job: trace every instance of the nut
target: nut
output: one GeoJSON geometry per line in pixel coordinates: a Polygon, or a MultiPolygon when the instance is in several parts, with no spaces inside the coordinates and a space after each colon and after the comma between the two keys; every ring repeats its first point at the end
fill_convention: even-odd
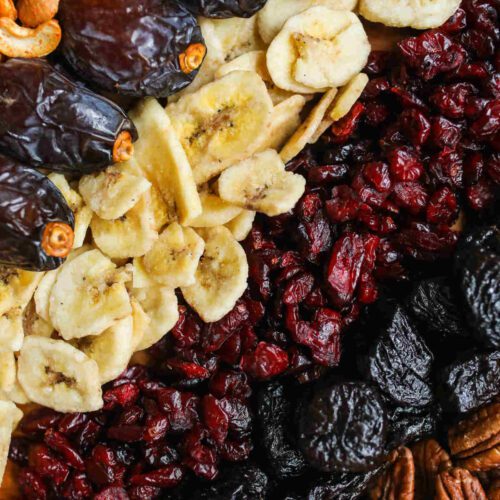
{"type": "Polygon", "coordinates": [[[488,490],[488,498],[491,500],[500,500],[500,480],[496,480],[494,481],[493,481],[488,490]]]}
{"type": "Polygon", "coordinates": [[[35,28],[54,18],[57,13],[59,6],[59,0],[19,0],[18,7],[19,18],[24,26],[35,28]]]}
{"type": "Polygon", "coordinates": [[[59,23],[55,20],[48,21],[34,29],[26,28],[19,26],[12,20],[8,18],[0,18],[0,53],[12,58],[16,57],[27,58],[43,57],[49,54],[55,50],[59,44],[62,35],[59,23]]]}
{"type": "Polygon", "coordinates": [[[480,481],[465,469],[459,468],[453,468],[448,471],[444,471],[439,474],[436,480],[436,492],[435,499],[440,500],[488,500],[484,491],[481,485],[480,481]]]}
{"type": "Polygon", "coordinates": [[[428,439],[419,442],[412,446],[412,450],[415,466],[415,500],[425,500],[430,498],[434,498],[435,484],[437,475],[441,472],[449,469],[453,466],[448,454],[439,444],[435,439],[428,439]]]}
{"type": "Polygon", "coordinates": [[[474,455],[457,461],[458,465],[467,469],[472,472],[476,472],[494,470],[500,468],[500,444],[494,447],[478,453],[474,455]]]}
{"type": "Polygon", "coordinates": [[[0,0],[0,18],[5,17],[14,20],[18,19],[17,18],[17,11],[15,6],[13,2],[13,0],[0,0]]]}
{"type": "Polygon", "coordinates": [[[370,492],[370,498],[373,500],[387,500],[391,499],[406,500],[413,500],[415,487],[415,470],[413,458],[411,451],[407,447],[402,447],[392,453],[389,459],[392,463],[389,468],[379,477],[375,485],[370,492]]]}

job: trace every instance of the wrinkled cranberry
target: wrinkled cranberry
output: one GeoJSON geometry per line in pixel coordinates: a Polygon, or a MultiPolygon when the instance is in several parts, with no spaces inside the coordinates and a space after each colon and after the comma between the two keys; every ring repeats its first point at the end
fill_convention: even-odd
{"type": "Polygon", "coordinates": [[[52,429],[48,429],[45,433],[44,438],[45,443],[53,450],[59,454],[73,468],[81,471],[85,469],[84,461],[80,455],[66,437],[62,434],[52,429]]]}
{"type": "Polygon", "coordinates": [[[260,342],[254,351],[246,353],[242,358],[240,363],[241,369],[254,378],[261,380],[268,379],[284,372],[288,366],[288,357],[286,351],[275,345],[264,342],[260,342]]]}
{"type": "Polygon", "coordinates": [[[60,485],[65,482],[69,475],[70,470],[67,465],[60,460],[50,451],[48,447],[42,444],[37,444],[30,449],[29,456],[29,465],[42,477],[49,478],[56,485],[60,485]]]}
{"type": "Polygon", "coordinates": [[[130,482],[132,485],[160,487],[167,488],[171,488],[179,484],[183,476],[183,471],[181,467],[174,465],[170,465],[147,473],[134,475],[130,478],[130,482]]]}
{"type": "Polygon", "coordinates": [[[129,500],[129,496],[124,488],[112,486],[104,489],[99,492],[99,493],[95,495],[94,500],[129,500]]]}
{"type": "Polygon", "coordinates": [[[35,500],[46,500],[48,494],[48,490],[41,477],[33,470],[29,468],[25,468],[20,471],[17,477],[19,486],[25,497],[35,500]]]}
{"type": "Polygon", "coordinates": [[[448,187],[443,187],[432,195],[426,210],[426,218],[429,223],[436,224],[452,224],[458,215],[458,202],[456,196],[448,187]]]}

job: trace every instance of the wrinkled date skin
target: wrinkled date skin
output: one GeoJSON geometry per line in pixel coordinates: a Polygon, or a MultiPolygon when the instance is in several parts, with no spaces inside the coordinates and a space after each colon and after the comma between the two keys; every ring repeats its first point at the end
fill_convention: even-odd
{"type": "Polygon", "coordinates": [[[184,4],[195,14],[211,18],[220,18],[241,17],[246,18],[250,17],[260,10],[266,4],[267,0],[184,0],[184,4]]]}
{"type": "Polygon", "coordinates": [[[0,152],[17,159],[30,166],[78,174],[89,173],[106,167],[113,163],[113,150],[119,135],[123,132],[128,132],[134,141],[137,137],[135,127],[120,108],[110,101],[74,83],[44,60],[38,59],[12,59],[0,65],[0,152]]]}
{"type": "Polygon", "coordinates": [[[365,383],[347,382],[338,384],[316,391],[310,400],[303,405],[299,423],[299,445],[307,460],[315,467],[324,471],[363,472],[373,468],[378,465],[383,454],[386,441],[386,412],[379,394],[376,389],[365,383]]]}
{"type": "Polygon", "coordinates": [[[0,263],[7,265],[34,271],[44,271],[56,268],[64,262],[62,258],[48,255],[42,247],[43,232],[49,223],[61,222],[73,228],[74,224],[73,214],[59,190],[48,178],[36,170],[23,166],[8,158],[0,156],[0,263]]]}
{"type": "Polygon", "coordinates": [[[108,91],[136,97],[152,96],[165,97],[179,91],[193,81],[205,53],[203,38],[195,17],[183,6],[172,0],[146,0],[139,2],[132,0],[63,0],[60,5],[59,18],[63,32],[61,47],[62,53],[67,62],[79,76],[90,83],[108,91]],[[183,71],[180,58],[190,46],[197,47],[202,51],[196,65],[190,72],[183,71]]]}

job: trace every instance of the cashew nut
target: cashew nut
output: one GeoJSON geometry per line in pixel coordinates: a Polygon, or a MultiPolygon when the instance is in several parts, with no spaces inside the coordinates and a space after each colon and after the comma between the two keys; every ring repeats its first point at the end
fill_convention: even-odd
{"type": "Polygon", "coordinates": [[[13,0],[0,0],[0,17],[6,17],[10,19],[15,20],[17,19],[17,11],[15,6],[13,2],[13,0]]]}
{"type": "Polygon", "coordinates": [[[57,13],[59,6],[59,0],[18,0],[18,8],[19,18],[23,25],[28,27],[35,28],[54,18],[57,13]]]}
{"type": "Polygon", "coordinates": [[[0,53],[11,58],[15,57],[28,58],[42,57],[48,55],[56,49],[61,39],[62,34],[59,24],[56,20],[49,21],[33,29],[21,27],[12,20],[7,18],[0,18],[0,53]]]}

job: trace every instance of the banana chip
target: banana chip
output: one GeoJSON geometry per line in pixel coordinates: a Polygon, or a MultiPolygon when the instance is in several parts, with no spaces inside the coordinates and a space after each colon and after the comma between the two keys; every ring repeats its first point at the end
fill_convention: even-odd
{"type": "Polygon", "coordinates": [[[253,222],[256,216],[256,212],[248,210],[243,210],[239,215],[225,225],[231,232],[236,240],[237,241],[242,241],[246,239],[252,228],[253,222]]]}
{"type": "Polygon", "coordinates": [[[135,144],[135,158],[145,172],[147,177],[160,191],[167,204],[174,202],[175,210],[181,224],[188,225],[189,221],[201,213],[201,203],[199,198],[190,163],[166,112],[154,98],[148,98],[141,102],[131,115],[141,137],[135,144]]]}
{"type": "Polygon", "coordinates": [[[158,233],[155,228],[154,218],[150,201],[149,193],[145,193],[141,197],[138,203],[121,218],[114,220],[104,220],[94,214],[91,224],[91,229],[95,244],[100,250],[111,258],[120,259],[142,256],[151,248],[158,237],[158,233]]]}
{"type": "Polygon", "coordinates": [[[111,167],[100,173],[82,177],[79,183],[79,191],[88,206],[102,219],[109,220],[118,219],[127,213],[139,200],[142,195],[150,189],[151,183],[143,177],[130,174],[126,171],[122,171],[119,167],[111,167]]]}
{"type": "Polygon", "coordinates": [[[211,179],[235,162],[249,156],[258,149],[265,136],[273,106],[264,82],[256,73],[247,71],[233,71],[220,79],[203,87],[194,94],[183,96],[178,102],[167,106],[167,111],[178,136],[186,152],[192,167],[196,183],[201,184],[211,179]]]}
{"type": "Polygon", "coordinates": [[[343,86],[365,66],[370,52],[370,45],[362,24],[354,13],[347,11],[339,11],[319,6],[310,8],[290,18],[270,45],[267,54],[267,64],[269,72],[275,84],[282,89],[300,93],[325,92],[328,88],[343,86]]]}
{"type": "Polygon", "coordinates": [[[190,222],[190,226],[195,228],[212,227],[223,225],[233,219],[241,213],[241,208],[226,202],[216,195],[208,192],[202,192],[200,196],[202,204],[202,214],[190,222]]]}
{"type": "Polygon", "coordinates": [[[137,351],[139,346],[143,339],[151,322],[151,320],[143,309],[138,300],[131,296],[132,315],[133,321],[133,331],[132,342],[133,352],[137,351]]]}
{"type": "Polygon", "coordinates": [[[38,273],[0,266],[0,317],[7,313],[12,309],[18,307],[24,308],[28,304],[32,297],[39,282],[43,276],[43,273],[38,273]]]}
{"type": "Polygon", "coordinates": [[[150,278],[159,283],[172,289],[182,286],[191,285],[194,281],[195,272],[204,249],[204,243],[203,239],[199,237],[193,229],[189,228],[184,228],[177,223],[173,223],[166,228],[155,243],[150,251],[143,257],[142,262],[144,269],[150,278]]]}
{"type": "Polygon", "coordinates": [[[359,13],[369,21],[382,23],[387,26],[396,27],[411,27],[417,29],[426,29],[439,27],[454,14],[460,5],[461,0],[360,0],[359,9],[359,13]]]}
{"type": "Polygon", "coordinates": [[[124,282],[130,278],[98,250],[90,250],[80,255],[70,262],[63,266],[51,290],[49,312],[50,320],[54,327],[63,338],[67,340],[94,335],[98,335],[121,319],[131,314],[130,300],[124,282]]]}
{"type": "Polygon", "coordinates": [[[157,286],[145,288],[137,289],[132,290],[133,297],[138,301],[142,308],[149,318],[150,322],[145,331],[143,338],[137,347],[137,350],[143,350],[150,347],[166,335],[175,325],[179,319],[178,304],[177,297],[173,289],[157,286]]]}
{"type": "Polygon", "coordinates": [[[101,385],[106,383],[118,377],[126,368],[132,356],[134,349],[133,335],[134,323],[131,315],[117,322],[112,326],[97,336],[84,338],[72,341],[72,345],[81,351],[97,363],[99,371],[99,378],[101,385]]]}
{"type": "Polygon", "coordinates": [[[218,190],[222,199],[246,209],[262,212],[269,216],[276,216],[287,212],[293,208],[304,192],[305,188],[305,179],[301,176],[285,170],[285,166],[278,153],[273,150],[267,150],[239,163],[223,172],[218,181],[218,190]]]}
{"type": "Polygon", "coordinates": [[[12,433],[21,419],[23,415],[22,411],[17,408],[12,402],[0,400],[0,484],[1,484],[7,462],[9,451],[12,433]]]}
{"type": "Polygon", "coordinates": [[[246,288],[248,275],[248,265],[244,250],[227,228],[221,227],[197,230],[205,241],[205,250],[195,275],[196,281],[192,286],[181,288],[184,298],[205,322],[209,323],[217,321],[230,312],[238,300],[243,294],[246,288]]]}
{"type": "Polygon", "coordinates": [[[34,402],[61,412],[76,412],[95,411],[101,408],[103,404],[98,367],[96,362],[74,347],[63,341],[34,336],[30,336],[25,339],[18,361],[18,376],[20,384],[30,399],[34,402]]]}
{"type": "Polygon", "coordinates": [[[354,10],[358,0],[268,0],[265,6],[259,12],[257,16],[258,29],[261,37],[265,43],[270,44],[275,37],[281,30],[288,19],[314,6],[324,6],[336,10],[354,10]]]}
{"type": "Polygon", "coordinates": [[[353,78],[347,85],[340,89],[336,97],[329,115],[333,121],[337,121],[346,116],[359,98],[369,81],[368,75],[361,73],[353,78]]]}
{"type": "Polygon", "coordinates": [[[23,313],[22,323],[24,335],[35,335],[50,338],[54,331],[53,326],[38,315],[36,311],[36,306],[34,300],[32,300],[25,309],[23,313]]]}
{"type": "Polygon", "coordinates": [[[283,148],[281,149],[280,154],[282,160],[286,163],[292,159],[300,153],[308,143],[312,143],[313,139],[325,116],[337,93],[337,89],[331,89],[324,94],[310,113],[308,117],[300,127],[296,131],[283,148]]]}
{"type": "Polygon", "coordinates": [[[18,351],[22,345],[24,336],[23,323],[23,308],[19,307],[15,307],[0,316],[0,352],[12,351],[13,352],[18,351]]]}
{"type": "Polygon", "coordinates": [[[7,393],[13,390],[15,384],[16,378],[16,363],[15,356],[13,352],[0,352],[0,391],[7,392],[7,393]]]}

